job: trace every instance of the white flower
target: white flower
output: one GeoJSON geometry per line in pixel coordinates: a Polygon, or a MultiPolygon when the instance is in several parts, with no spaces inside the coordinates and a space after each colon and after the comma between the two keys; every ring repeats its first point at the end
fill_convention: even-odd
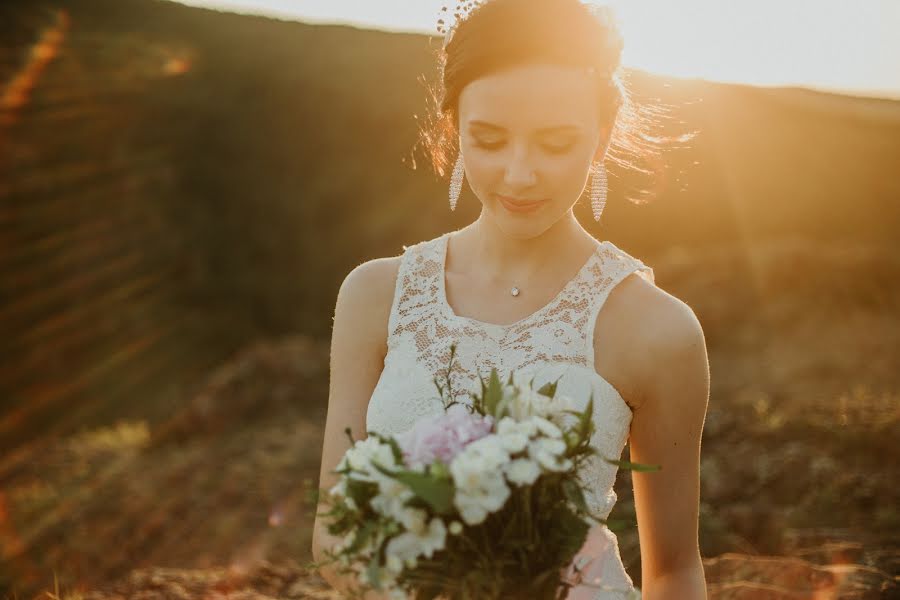
{"type": "Polygon", "coordinates": [[[483,464],[484,469],[489,470],[498,468],[509,461],[510,457],[508,452],[505,448],[502,439],[497,434],[490,434],[469,444],[460,454],[455,457],[453,463],[459,457],[464,456],[467,461],[477,460],[483,464]]]}
{"type": "MultiPolygon", "coordinates": [[[[517,382],[510,386],[505,386],[503,397],[501,401],[506,412],[516,421],[523,421],[535,414],[543,416],[546,412],[550,399],[546,396],[535,391],[528,386],[522,383],[517,382]]],[[[499,413],[503,415],[503,410],[499,413]]]]}
{"type": "Polygon", "coordinates": [[[346,496],[346,480],[342,477],[334,486],[329,489],[329,495],[332,497],[341,497],[346,496]]]}
{"type": "Polygon", "coordinates": [[[381,443],[376,437],[372,436],[355,442],[354,446],[347,450],[340,464],[354,469],[346,476],[361,481],[377,481],[381,477],[386,477],[371,464],[376,462],[386,468],[397,466],[390,444],[381,443]]]}
{"type": "Polygon", "coordinates": [[[503,446],[508,452],[513,453],[520,452],[525,449],[530,436],[536,428],[526,422],[520,423],[515,421],[512,417],[506,416],[501,419],[497,427],[497,435],[500,439],[503,446]]]}
{"type": "Polygon", "coordinates": [[[560,426],[565,425],[565,419],[570,416],[561,412],[574,409],[574,403],[571,398],[560,394],[552,398],[533,389],[528,385],[521,382],[515,382],[512,386],[508,386],[504,389],[503,408],[515,421],[523,421],[532,416],[539,416],[549,420],[560,426]]]}
{"type": "Polygon", "coordinates": [[[388,543],[385,549],[387,557],[393,556],[402,563],[407,564],[423,554],[429,558],[433,556],[434,551],[444,549],[446,541],[446,528],[442,520],[438,517],[433,517],[427,527],[423,527],[420,534],[413,531],[406,531],[392,538],[388,543]]]}
{"type": "MultiPolygon", "coordinates": [[[[368,557],[379,547],[385,538],[385,534],[380,531],[370,536],[356,549],[355,554],[359,556],[368,557]]],[[[356,529],[346,534],[342,539],[335,547],[340,546],[341,552],[353,545],[360,530],[356,529]]]]}
{"type": "Polygon", "coordinates": [[[380,514],[400,520],[401,516],[407,508],[405,502],[416,495],[409,488],[409,487],[393,478],[382,476],[385,478],[379,480],[379,493],[371,499],[370,503],[373,509],[380,514]]]}
{"type": "Polygon", "coordinates": [[[389,600],[408,600],[408,596],[406,592],[399,588],[394,589],[390,590],[388,596],[389,600]]]}
{"type": "Polygon", "coordinates": [[[573,466],[571,459],[560,457],[566,451],[566,446],[565,442],[559,439],[547,438],[537,438],[529,443],[528,450],[529,456],[540,464],[545,469],[549,471],[564,471],[569,469],[573,466]]]}
{"type": "Polygon", "coordinates": [[[332,551],[339,553],[351,545],[356,534],[356,531],[350,531],[338,542],[332,547],[332,551]]]}
{"type": "Polygon", "coordinates": [[[552,422],[540,416],[532,416],[529,420],[536,425],[536,429],[545,435],[552,438],[562,438],[562,431],[552,422]]]}
{"type": "Polygon", "coordinates": [[[401,560],[395,555],[388,555],[386,561],[386,567],[391,571],[395,573],[400,573],[403,569],[403,564],[401,560]]]}
{"type": "Polygon", "coordinates": [[[357,510],[357,506],[353,498],[347,495],[346,483],[346,479],[342,477],[337,484],[334,485],[328,492],[330,497],[342,500],[351,510],[357,510]]]}
{"type": "Polygon", "coordinates": [[[523,434],[529,437],[533,437],[537,432],[536,424],[527,419],[520,421],[515,420],[512,416],[505,416],[498,422],[497,429],[497,434],[499,435],[516,432],[523,434]]]}
{"type": "Polygon", "coordinates": [[[376,569],[374,579],[371,575],[366,565],[355,563],[354,569],[358,575],[358,579],[363,583],[375,587],[381,586],[384,589],[391,589],[396,587],[396,573],[389,569],[376,569]]]}
{"type": "Polygon", "coordinates": [[[468,445],[451,463],[450,470],[456,490],[454,497],[454,503],[466,523],[473,524],[482,522],[489,512],[493,512],[501,508],[511,493],[503,475],[504,466],[511,460],[500,436],[491,434],[468,445]]]}
{"type": "Polygon", "coordinates": [[[509,481],[518,486],[534,483],[541,471],[538,465],[532,460],[521,458],[512,461],[505,469],[506,476],[509,481]]]}
{"type": "Polygon", "coordinates": [[[463,526],[461,522],[455,520],[450,523],[448,528],[450,533],[454,535],[459,535],[463,530],[463,526]]]}
{"type": "Polygon", "coordinates": [[[575,411],[584,410],[579,408],[574,400],[569,396],[558,394],[551,403],[551,413],[544,417],[562,429],[569,427],[577,422],[577,417],[564,411],[575,411]]]}
{"type": "Polygon", "coordinates": [[[347,454],[345,451],[345,453],[341,458],[338,464],[335,469],[336,471],[343,470],[347,465],[348,463],[347,454]]]}
{"type": "Polygon", "coordinates": [[[463,520],[470,525],[482,522],[486,517],[488,513],[497,511],[503,506],[510,494],[510,490],[501,471],[494,470],[484,471],[475,466],[465,473],[466,486],[458,486],[454,498],[454,504],[459,511],[463,520]]]}
{"type": "Polygon", "coordinates": [[[444,549],[446,542],[446,528],[442,519],[438,517],[433,517],[429,523],[429,527],[424,533],[422,537],[424,550],[423,552],[426,557],[432,558],[434,551],[444,549]]]}
{"type": "Polygon", "coordinates": [[[454,498],[454,503],[462,518],[467,524],[474,525],[483,522],[489,513],[498,511],[506,501],[510,494],[509,488],[500,476],[493,478],[489,487],[474,493],[457,492],[454,498]]]}
{"type": "Polygon", "coordinates": [[[409,532],[403,532],[393,537],[388,543],[385,549],[386,556],[390,557],[395,556],[399,562],[404,563],[410,558],[417,556],[421,546],[416,535],[409,532]]]}
{"type": "Polygon", "coordinates": [[[421,535],[425,532],[428,514],[424,509],[412,507],[405,507],[401,512],[398,519],[408,531],[421,535]]]}

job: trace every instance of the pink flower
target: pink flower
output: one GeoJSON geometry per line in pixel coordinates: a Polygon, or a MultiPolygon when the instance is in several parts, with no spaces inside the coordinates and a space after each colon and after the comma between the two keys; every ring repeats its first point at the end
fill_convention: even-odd
{"type": "Polygon", "coordinates": [[[490,415],[482,416],[476,413],[470,413],[464,405],[455,404],[442,414],[421,419],[409,430],[394,436],[404,455],[406,465],[413,467],[422,467],[438,459],[447,464],[470,443],[485,436],[491,432],[493,425],[493,419],[490,415]]]}

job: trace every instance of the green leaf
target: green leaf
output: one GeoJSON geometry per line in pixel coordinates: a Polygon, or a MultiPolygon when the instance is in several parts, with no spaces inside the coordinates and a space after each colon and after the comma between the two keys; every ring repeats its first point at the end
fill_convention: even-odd
{"type": "Polygon", "coordinates": [[[638,463],[621,460],[616,460],[605,458],[603,459],[607,462],[616,465],[620,467],[637,471],[657,471],[661,470],[661,465],[638,463]]]}
{"type": "Polygon", "coordinates": [[[390,471],[379,464],[373,461],[372,465],[384,474],[405,484],[418,496],[422,498],[436,513],[442,515],[449,514],[453,509],[452,499],[454,494],[454,487],[452,481],[447,479],[437,479],[430,475],[407,470],[390,471]]]}
{"type": "Polygon", "coordinates": [[[390,436],[386,436],[374,431],[368,431],[368,435],[375,437],[381,442],[390,445],[395,462],[402,464],[403,462],[403,456],[402,451],[394,438],[390,436]]]}
{"type": "Polygon", "coordinates": [[[358,550],[362,548],[378,527],[378,523],[376,521],[368,520],[358,530],[351,545],[343,551],[350,554],[355,554],[358,550]]]}
{"type": "Polygon", "coordinates": [[[586,513],[590,512],[585,500],[583,490],[577,481],[572,479],[565,479],[562,485],[564,493],[567,499],[575,505],[579,511],[586,513]]]}
{"type": "Polygon", "coordinates": [[[583,413],[584,414],[584,418],[587,423],[592,423],[593,412],[594,404],[594,395],[592,390],[590,395],[589,400],[586,407],[583,413]]]}
{"type": "Polygon", "coordinates": [[[432,476],[441,479],[449,479],[451,476],[448,465],[439,459],[436,459],[430,467],[430,472],[432,476]]]}
{"type": "Polygon", "coordinates": [[[503,387],[500,381],[496,368],[492,368],[488,384],[486,403],[485,407],[487,414],[497,417],[496,409],[503,397],[503,387]]]}
{"type": "Polygon", "coordinates": [[[553,398],[555,395],[558,382],[547,382],[542,387],[536,391],[541,394],[553,398]]]}
{"type": "Polygon", "coordinates": [[[581,438],[586,440],[590,438],[593,431],[593,409],[594,403],[593,392],[592,392],[586,407],[581,413],[576,412],[574,413],[578,418],[578,423],[576,428],[581,438]]]}
{"type": "Polygon", "coordinates": [[[323,499],[328,498],[328,492],[325,488],[307,489],[305,501],[309,504],[315,506],[323,499]]]}
{"type": "Polygon", "coordinates": [[[557,392],[558,384],[562,378],[562,374],[556,381],[552,382],[548,382],[543,385],[538,391],[538,392],[548,396],[551,398],[555,398],[557,392]]]}
{"type": "Polygon", "coordinates": [[[559,505],[550,511],[549,520],[554,526],[548,533],[545,543],[558,549],[557,554],[563,557],[572,557],[583,545],[590,527],[584,520],[567,507],[559,505]]]}
{"type": "Polygon", "coordinates": [[[376,591],[381,591],[382,589],[380,582],[379,571],[380,573],[379,564],[379,553],[374,553],[369,563],[367,570],[370,582],[374,582],[373,587],[376,591]]]}
{"type": "Polygon", "coordinates": [[[479,367],[476,366],[481,392],[480,394],[476,392],[472,395],[473,401],[472,403],[473,409],[483,416],[486,415],[485,401],[487,394],[487,388],[479,367]]]}
{"type": "Polygon", "coordinates": [[[370,499],[376,495],[378,491],[378,486],[375,482],[362,481],[350,478],[346,484],[346,495],[353,499],[354,503],[359,507],[366,505],[370,499]]]}

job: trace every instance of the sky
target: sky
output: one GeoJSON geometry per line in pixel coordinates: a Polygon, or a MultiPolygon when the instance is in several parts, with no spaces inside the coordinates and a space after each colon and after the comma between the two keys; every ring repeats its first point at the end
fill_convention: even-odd
{"type": "MultiPolygon", "coordinates": [[[[766,86],[794,85],[844,93],[900,99],[900,0],[611,0],[605,1],[617,14],[625,42],[624,65],[666,75],[766,86]]],[[[341,23],[365,28],[435,34],[441,6],[457,4],[442,0],[179,0],[183,4],[316,23],[341,23]]]]}

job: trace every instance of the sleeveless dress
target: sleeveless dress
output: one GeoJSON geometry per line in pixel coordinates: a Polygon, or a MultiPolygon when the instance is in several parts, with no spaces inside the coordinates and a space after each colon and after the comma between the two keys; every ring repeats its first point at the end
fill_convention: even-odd
{"type": "MultiPolygon", "coordinates": [[[[445,272],[449,233],[403,248],[388,325],[387,351],[383,371],[369,401],[366,417],[367,430],[393,436],[411,428],[418,419],[442,413],[443,405],[433,377],[445,382],[451,342],[458,344],[450,377],[453,398],[470,405],[468,393],[481,390],[477,379],[496,367],[503,382],[515,370],[514,381],[534,381],[535,390],[544,383],[559,379],[557,393],[571,397],[577,410],[583,410],[593,392],[595,432],[590,443],[606,458],[619,459],[626,443],[633,413],[618,391],[594,369],[593,331],[597,316],[611,290],[628,275],[635,272],[654,284],[654,270],[608,241],[596,241],[596,248],[579,271],[548,304],[515,323],[504,325],[489,323],[455,314],[445,295],[445,272]]],[[[607,590],[578,585],[570,590],[569,599],[612,600],[640,597],[621,560],[615,534],[602,524],[593,526],[582,554],[594,562],[583,568],[600,577],[607,590]]],[[[613,487],[618,467],[592,455],[581,478],[587,485],[586,500],[593,513],[607,519],[617,499],[613,487]]]]}

